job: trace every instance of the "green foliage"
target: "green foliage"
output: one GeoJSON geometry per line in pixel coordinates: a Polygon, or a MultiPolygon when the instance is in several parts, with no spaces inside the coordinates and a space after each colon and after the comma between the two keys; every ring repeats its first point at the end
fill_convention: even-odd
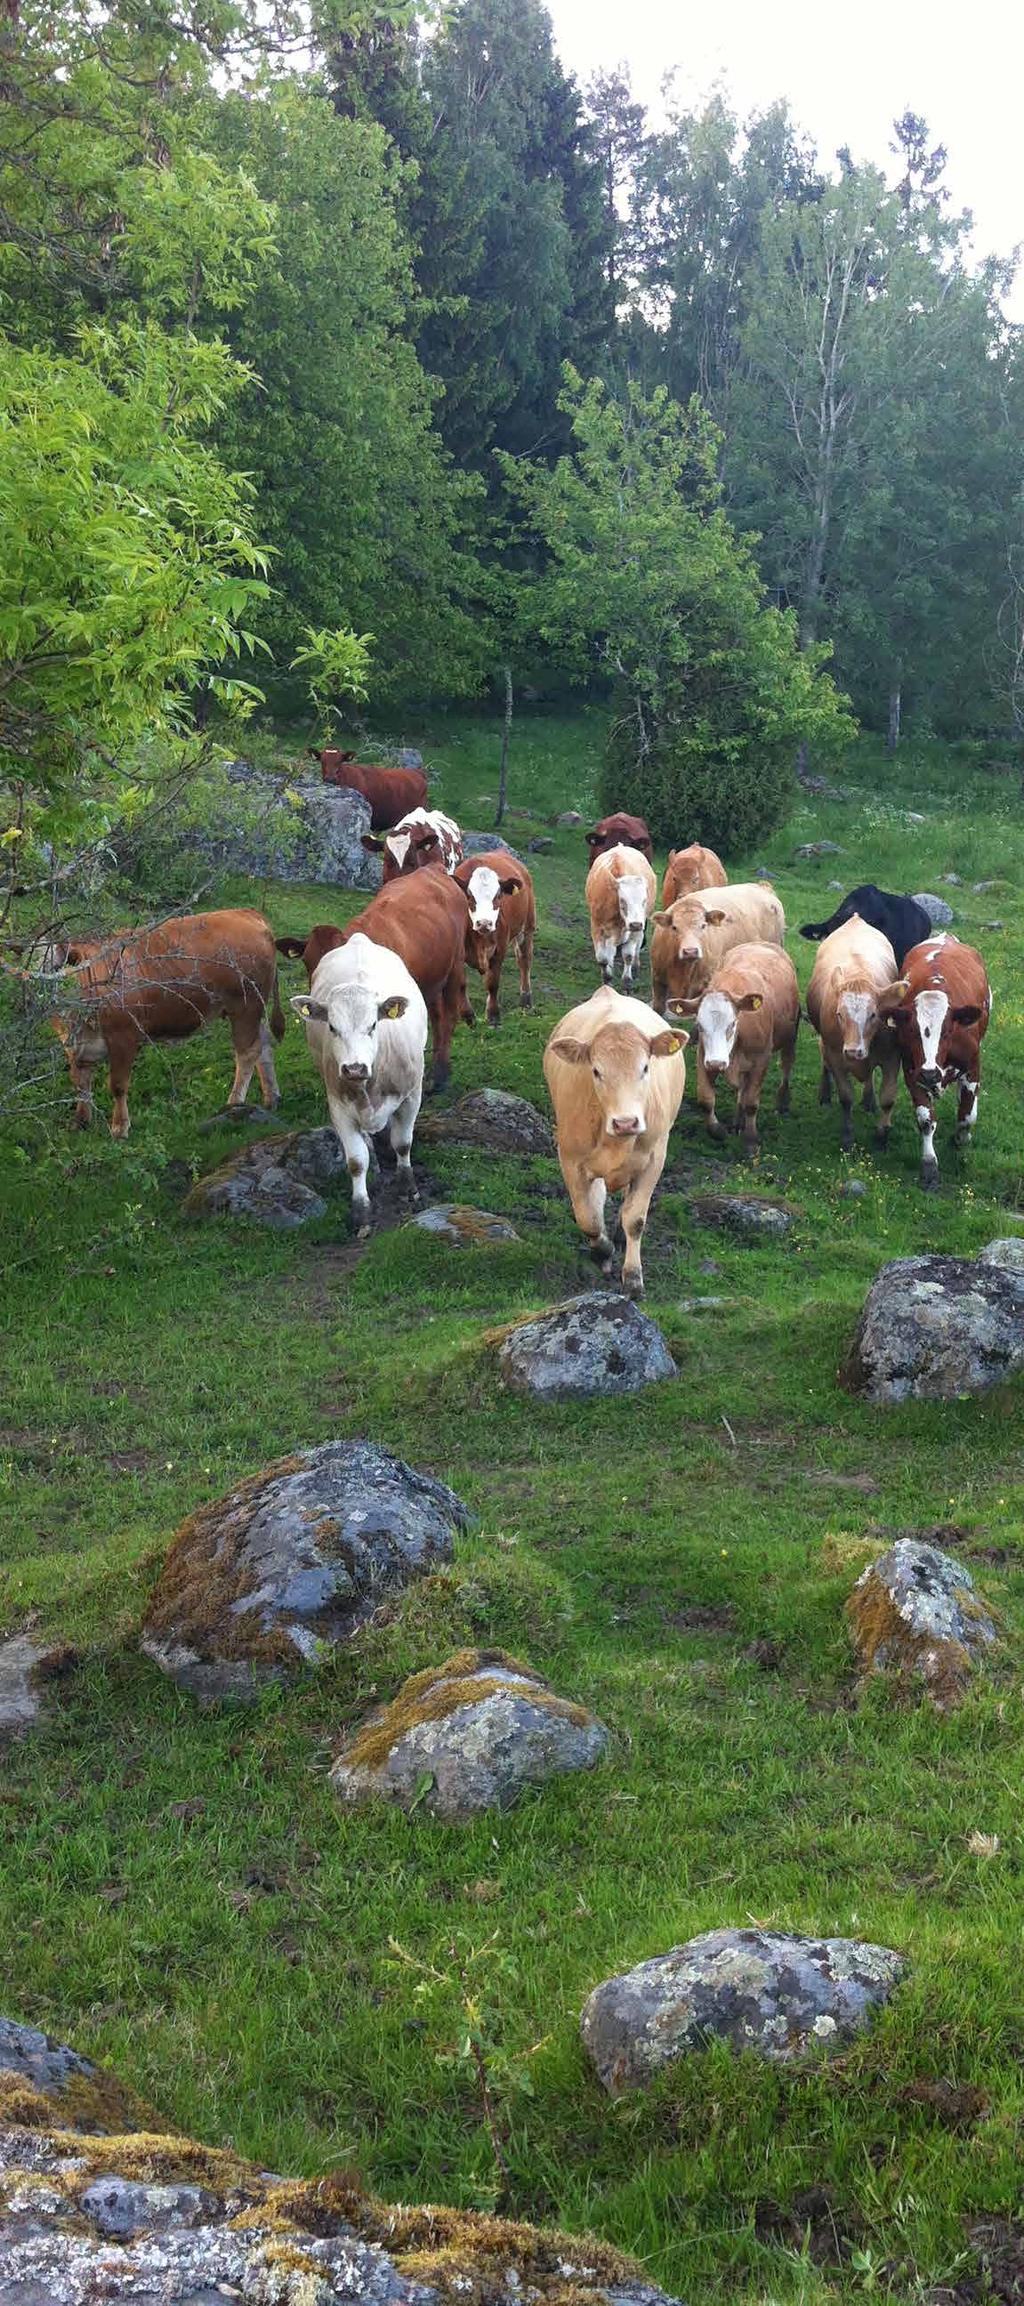
{"type": "Polygon", "coordinates": [[[792,790],[792,769],[798,745],[841,746],[852,729],[824,666],[826,651],[799,652],[793,618],[767,606],[749,542],[737,537],[722,504],[716,468],[721,436],[698,402],[682,410],[660,386],[649,398],[631,385],[622,400],[612,400],[598,380],[585,385],[570,372],[563,397],[576,451],[553,468],[504,459],[506,486],[522,507],[528,531],[547,556],[542,572],[523,586],[523,614],[577,680],[600,674],[612,683],[618,707],[606,772],[605,799],[645,814],[656,838],[675,841],[702,838],[731,854],[782,821],[792,790]]]}
{"type": "Polygon", "coordinates": [[[358,703],[367,701],[373,634],[358,635],[348,627],[332,631],[307,627],[304,637],[305,644],[292,660],[290,670],[305,670],[311,700],[326,741],[331,731],[331,717],[337,697],[346,697],[358,703]]]}

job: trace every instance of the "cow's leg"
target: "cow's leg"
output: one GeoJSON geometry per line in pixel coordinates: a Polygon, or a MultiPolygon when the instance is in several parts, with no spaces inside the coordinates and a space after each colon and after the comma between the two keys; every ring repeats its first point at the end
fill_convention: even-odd
{"type": "Polygon", "coordinates": [[[758,1148],[757,1122],[760,1102],[768,1061],[767,1055],[763,1064],[753,1064],[740,1083],[737,1094],[738,1118],[741,1122],[745,1153],[752,1158],[757,1154],[758,1148]]]}
{"type": "Polygon", "coordinates": [[[132,1032],[107,1032],[109,1078],[113,1101],[111,1121],[111,1135],[121,1141],[129,1134],[131,1123],[127,1100],[127,1094],[139,1043],[132,1032]]]}
{"type": "Polygon", "coordinates": [[[358,1126],[349,1107],[328,1089],[327,1100],[332,1123],[344,1151],[352,1186],[352,1226],[357,1238],[365,1239],[371,1231],[371,1209],[367,1187],[371,1150],[369,1142],[358,1126]]]}
{"type": "Polygon", "coordinates": [[[795,1032],[792,1040],[781,1045],[780,1050],[781,1077],[777,1098],[777,1111],[780,1116],[786,1117],[791,1109],[791,1079],[795,1064],[797,1045],[797,1036],[795,1032]]]}
{"type": "Polygon", "coordinates": [[[892,1054],[881,1061],[879,1116],[874,1142],[877,1150],[883,1152],[887,1150],[899,1082],[899,1055],[892,1054]]]}
{"type": "Polygon", "coordinates": [[[593,944],[595,959],[600,969],[602,981],[606,985],[612,983],[615,963],[618,947],[614,934],[600,930],[593,933],[593,944]]]}
{"type": "Polygon", "coordinates": [[[69,1050],[66,1052],[71,1083],[76,1099],[71,1125],[78,1130],[90,1127],[93,1116],[93,1080],[95,1069],[95,1061],[82,1059],[69,1050]]]}
{"type": "Polygon", "coordinates": [[[873,1114],[876,1109],[876,1102],[873,1075],[870,1071],[863,1086],[862,1107],[865,1113],[873,1114]]]}
{"type": "Polygon", "coordinates": [[[665,1007],[668,996],[668,984],[667,979],[655,975],[652,963],[652,976],[651,1005],[660,1015],[664,1015],[665,1007]]]}
{"type": "Polygon", "coordinates": [[[412,1141],[422,1095],[422,1082],[396,1106],[389,1125],[390,1141],[396,1156],[396,1187],[401,1197],[415,1204],[420,1198],[415,1182],[411,1164],[412,1141]]]}
{"type": "Polygon", "coordinates": [[[271,1109],[276,1109],[280,1102],[280,1089],[277,1079],[273,1053],[273,1043],[269,1024],[265,1013],[260,1020],[259,1049],[256,1064],[264,1104],[271,1109]]]}
{"type": "Polygon", "coordinates": [[[964,1075],[960,1081],[957,1122],[954,1137],[954,1145],[960,1149],[970,1144],[973,1130],[977,1120],[980,1081],[964,1075]]]}
{"type": "Polygon", "coordinates": [[[528,926],[523,932],[517,944],[516,951],[519,970],[520,988],[520,1007],[527,1012],[532,1009],[532,966],[534,943],[534,930],[528,926]]]}
{"type": "Polygon", "coordinates": [[[937,1190],[939,1183],[939,1167],[934,1148],[935,1113],[933,1101],[918,1092],[915,1104],[915,1115],[922,1142],[922,1159],[920,1182],[923,1190],[937,1190]]]}
{"type": "Polygon", "coordinates": [[[266,1019],[261,1015],[255,1017],[250,1010],[244,1008],[231,1015],[230,1024],[235,1060],[234,1074],[227,1105],[232,1108],[244,1105],[253,1074],[259,1064],[261,1070],[261,1081],[264,1054],[261,1029],[266,1030],[266,1019]]]}
{"type": "Polygon", "coordinates": [[[563,1167],[563,1175],[578,1228],[587,1240],[590,1256],[606,1272],[613,1261],[613,1246],[605,1228],[605,1211],[607,1188],[604,1179],[591,1175],[580,1166],[563,1167]]]}
{"type": "Polygon", "coordinates": [[[636,982],[639,958],[643,942],[643,931],[625,935],[622,942],[622,954],[623,970],[622,981],[624,990],[632,990],[636,982]]]}
{"type": "Polygon", "coordinates": [[[501,1017],[500,998],[501,961],[495,951],[489,958],[485,979],[486,999],[486,1015],[488,1024],[495,1029],[499,1026],[501,1017]]]}
{"type": "Polygon", "coordinates": [[[852,1080],[840,1061],[833,1057],[829,1061],[829,1069],[836,1088],[841,1109],[842,1124],[841,1131],[841,1147],[844,1152],[852,1151],[854,1147],[853,1103],[854,1087],[852,1080]]]}
{"type": "Polygon", "coordinates": [[[666,1147],[653,1155],[628,1185],[622,1204],[622,1221],[626,1242],[626,1248],[622,1271],[622,1290],[627,1296],[636,1297],[643,1294],[644,1286],[641,1258],[641,1245],[653,1192],[663,1170],[666,1147]]]}
{"type": "Polygon", "coordinates": [[[717,1141],[723,1141],[728,1133],[716,1113],[716,1092],[714,1083],[706,1071],[701,1050],[698,1043],[696,1093],[698,1107],[705,1117],[709,1134],[717,1141]]]}
{"type": "Polygon", "coordinates": [[[832,1074],[822,1049],[822,1061],[818,1100],[820,1106],[827,1107],[832,1103],[833,1085],[832,1074]]]}
{"type": "Polygon", "coordinates": [[[432,1053],[432,1069],[429,1095],[437,1094],[445,1088],[450,1078],[450,1052],[454,1021],[449,1012],[444,988],[438,988],[425,995],[430,1026],[432,1053]]]}

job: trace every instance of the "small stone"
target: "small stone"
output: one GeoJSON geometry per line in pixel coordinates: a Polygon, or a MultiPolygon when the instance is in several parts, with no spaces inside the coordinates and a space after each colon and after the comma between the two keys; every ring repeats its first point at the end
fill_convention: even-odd
{"type": "Polygon", "coordinates": [[[278,1117],[273,1110],[256,1103],[241,1105],[227,1106],[208,1116],[197,1124],[199,1134],[209,1135],[224,1127],[242,1128],[254,1125],[275,1126],[278,1117]]]}
{"type": "Polygon", "coordinates": [[[551,1127],[534,1105],[520,1096],[488,1087],[465,1095],[450,1108],[421,1113],[417,1128],[417,1138],[430,1143],[463,1143],[503,1153],[551,1155],[555,1151],[551,1127]]]}
{"type": "Polygon", "coordinates": [[[580,812],[573,810],[562,811],[556,818],[555,823],[557,828],[574,828],[582,824],[584,820],[580,812]]]}
{"type": "Polygon", "coordinates": [[[13,1635],[0,1644],[0,1735],[21,1735],[38,1721],[42,1710],[46,1683],[77,1655],[68,1645],[54,1642],[37,1642],[30,1635],[13,1635]]]}
{"type": "Polygon", "coordinates": [[[773,876],[772,869],[762,864],[758,864],[755,868],[755,878],[765,880],[771,880],[773,876]]]}
{"type": "Polygon", "coordinates": [[[1024,1274],[996,1259],[978,1260],[925,1254],[895,1261],[883,1267],[870,1288],[842,1375],[847,1388],[880,1405],[909,1399],[951,1400],[998,1385],[1024,1365],[1024,1274]]]}
{"type": "Polygon", "coordinates": [[[1001,919],[995,919],[981,923],[982,931],[991,933],[1003,931],[1005,924],[1001,919]]]}
{"type": "Polygon", "coordinates": [[[933,928],[949,926],[955,919],[954,910],[945,900],[930,892],[918,892],[914,894],[913,901],[925,910],[933,928]]]}
{"type": "Polygon", "coordinates": [[[727,1297],[711,1295],[682,1298],[676,1302],[676,1311],[682,1313],[715,1310],[725,1307],[731,1302],[727,1297]]]}
{"type": "Polygon", "coordinates": [[[851,1178],[844,1181],[839,1188],[839,1197],[843,1198],[856,1199],[864,1198],[867,1194],[868,1188],[865,1181],[857,1178],[851,1178]]]}
{"type": "Polygon", "coordinates": [[[509,1220],[501,1216],[471,1207],[453,1204],[438,1204],[418,1214],[408,1221],[410,1227],[436,1236],[458,1247],[485,1247],[495,1243],[518,1242],[521,1237],[509,1220]]]}
{"type": "Polygon", "coordinates": [[[905,1971],[904,1957],[891,1949],[848,1939],[817,1939],[753,1928],[710,1931],[595,1988],[584,2005],[580,2024],[584,2045],[606,2090],[612,2095],[649,2083],[662,2068],[718,2039],[736,2053],[748,2050],[773,2063],[789,2062],[807,2055],[831,2055],[867,2026],[874,2012],[888,2000],[905,1971]]]}
{"type": "Polygon", "coordinates": [[[347,1805],[390,1801],[408,1811],[423,1809],[449,1822],[460,1822],[491,1808],[506,1809],[550,1777],[596,1766],[608,1747],[607,1729],[583,1709],[556,1697],[542,1677],[500,1651],[463,1652],[406,1682],[391,1705],[374,1712],[340,1752],[330,1774],[334,1790],[347,1805]]]}
{"type": "Polygon", "coordinates": [[[843,887],[843,881],[833,878],[827,884],[828,891],[841,891],[843,887]]]}
{"type": "Polygon", "coordinates": [[[500,849],[519,861],[523,861],[507,839],[503,831],[496,828],[488,832],[466,829],[462,830],[462,847],[464,857],[500,849]]]}
{"type": "Polygon", "coordinates": [[[551,852],[555,846],[552,836],[537,836],[530,839],[528,843],[528,853],[545,854],[551,852]]]}
{"type": "Polygon", "coordinates": [[[985,894],[997,889],[1002,890],[1008,885],[1004,880],[997,878],[991,878],[978,881],[971,886],[974,894],[985,894]]]}
{"type": "Polygon", "coordinates": [[[719,1262],[713,1258],[708,1257],[698,1260],[697,1271],[703,1276],[713,1276],[719,1274],[722,1268],[719,1262]]]}
{"type": "Polygon", "coordinates": [[[425,768],[424,758],[421,752],[415,748],[409,747],[401,747],[394,754],[394,765],[402,768],[419,770],[425,768]]]}
{"type": "Polygon", "coordinates": [[[948,1705],[961,1695],[974,1666],[997,1641],[995,1624],[978,1596],[971,1576],[962,1564],[936,1546],[911,1538],[902,1538],[861,1574],[847,1604],[847,1617],[863,1674],[889,1670],[921,1679],[938,1703],[948,1705]]]}
{"type": "Polygon", "coordinates": [[[498,1354],[502,1375],[509,1387],[542,1399],[579,1399],[627,1394],[676,1376],[676,1365],[655,1322],[630,1300],[609,1292],[593,1292],[551,1308],[547,1313],[516,1323],[503,1337],[498,1354]]]}
{"type": "Polygon", "coordinates": [[[794,852],[797,859],[811,859],[829,855],[837,855],[842,853],[840,845],[830,840],[820,840],[800,845],[794,852]]]}
{"type": "Polygon", "coordinates": [[[322,1194],[333,1189],[346,1175],[345,1153],[333,1128],[325,1127],[310,1131],[276,1132],[251,1143],[194,1183],[182,1206],[187,1217],[222,1215],[245,1219],[279,1231],[292,1230],[326,1214],[327,1204],[322,1194]]]}
{"type": "Polygon", "coordinates": [[[924,824],[927,820],[926,815],[918,811],[908,810],[905,813],[905,822],[912,824],[924,824]]]}
{"type": "Polygon", "coordinates": [[[173,1543],[143,1619],[142,1648],[177,1684],[205,1701],[230,1696],[252,1697],[261,1686],[317,1659],[352,1636],[385,1598],[452,1558],[455,1534],[467,1527],[467,1511],[449,1488],[367,1441],[333,1441],[277,1461],[185,1520],[173,1543]]]}
{"type": "MultiPolygon", "coordinates": [[[[962,878],[956,872],[948,872],[939,876],[940,882],[944,885],[958,887],[962,886],[962,878]]],[[[919,897],[917,901],[922,901],[919,897]]]]}
{"type": "Polygon", "coordinates": [[[792,1228],[798,1213],[788,1204],[774,1202],[759,1196],[732,1194],[712,1194],[693,1197],[689,1206],[698,1223],[736,1234],[741,1237],[782,1236],[792,1228]]]}

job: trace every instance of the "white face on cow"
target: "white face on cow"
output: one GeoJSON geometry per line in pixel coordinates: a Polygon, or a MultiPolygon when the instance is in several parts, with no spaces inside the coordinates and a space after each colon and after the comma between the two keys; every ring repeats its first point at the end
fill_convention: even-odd
{"type": "Polygon", "coordinates": [[[731,1060],[738,1024],[737,1010],[726,994],[712,990],[704,995],[697,1012],[697,1025],[701,1054],[705,1068],[710,1074],[726,1070],[731,1060]]]}
{"type": "Polygon", "coordinates": [[[466,888],[472,927],[477,935],[494,937],[498,927],[501,889],[498,875],[490,868],[481,866],[473,871],[466,888]]]}
{"type": "Polygon", "coordinates": [[[836,1017],[842,1037],[843,1056],[849,1061],[866,1060],[870,1053],[871,1044],[879,1023],[879,1014],[875,995],[870,992],[841,994],[836,1006],[836,1017]]]}
{"type": "Polygon", "coordinates": [[[642,932],[646,923],[647,909],[647,890],[644,880],[638,875],[622,875],[617,882],[618,899],[620,916],[623,929],[627,934],[642,932]]]}
{"type": "Polygon", "coordinates": [[[324,1002],[310,996],[294,995],[291,1006],[304,1021],[326,1026],[330,1056],[343,1083],[355,1088],[371,1080],[379,1051],[380,1025],[399,1019],[408,1006],[406,996],[396,995],[382,1001],[369,987],[356,983],[331,990],[324,1002]]]}
{"type": "Polygon", "coordinates": [[[939,1071],[939,1053],[943,1028],[949,1007],[948,995],[940,989],[931,989],[917,994],[915,1002],[916,1018],[922,1046],[922,1063],[919,1070],[923,1079],[939,1071]]]}
{"type": "Polygon", "coordinates": [[[410,832],[397,831],[388,834],[385,846],[394,860],[400,872],[404,869],[405,861],[412,843],[412,836],[410,832]]]}

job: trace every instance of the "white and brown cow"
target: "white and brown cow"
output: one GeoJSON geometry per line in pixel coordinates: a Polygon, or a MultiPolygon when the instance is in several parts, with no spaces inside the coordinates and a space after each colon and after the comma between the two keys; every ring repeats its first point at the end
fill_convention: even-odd
{"type": "Polygon", "coordinates": [[[358,1238],[370,1232],[371,1212],[366,1182],[373,1136],[387,1126],[397,1161],[397,1184],[413,1202],[417,1197],[411,1165],[412,1138],[422,1098],[428,1014],[421,992],[398,955],[358,932],[343,945],[328,951],[315,969],[308,994],[292,996],[291,1007],[306,1025],[308,1046],[323,1079],[331,1120],[345,1153],[352,1184],[352,1219],[358,1238]]]}
{"type": "Polygon", "coordinates": [[[585,887],[594,953],[606,985],[611,983],[616,960],[621,957],[623,987],[633,987],[647,922],[657,897],[657,884],[652,866],[640,851],[621,843],[598,855],[588,871],[585,887]]]}
{"type": "Polygon", "coordinates": [[[468,857],[455,866],[454,878],[465,894],[468,907],[466,954],[485,982],[487,1023],[496,1028],[500,1022],[500,982],[503,965],[510,946],[515,951],[519,972],[521,1009],[532,1009],[531,969],[536,925],[535,895],[532,879],[526,867],[504,850],[498,849],[468,857]]]}
{"type": "Polygon", "coordinates": [[[408,812],[387,834],[372,832],[362,835],[362,845],[367,852],[382,855],[384,884],[428,865],[438,865],[451,875],[463,855],[462,834],[457,822],[439,810],[429,810],[424,807],[408,812]]]}
{"type": "Polygon", "coordinates": [[[896,977],[897,966],[892,945],[884,934],[855,915],[825,937],[820,945],[806,995],[806,1015],[819,1038],[822,1066],[819,1102],[829,1104],[834,1082],[842,1110],[842,1147],[846,1152],[854,1148],[853,1099],[855,1082],[864,1083],[864,1105],[870,1112],[874,1105],[874,1072],[881,1069],[880,1111],[875,1143],[882,1150],[887,1143],[899,1080],[900,1058],[895,1035],[879,1004],[896,977]]]}
{"type": "Polygon", "coordinates": [[[668,1015],[695,1017],[697,1045],[697,1101],[712,1136],[723,1140],[727,1131],[716,1113],[717,1085],[723,1080],[736,1090],[736,1132],[743,1135],[745,1151],[752,1156],[758,1149],[757,1119],[764,1082],[773,1054],[780,1055],[781,1077],[776,1108],[781,1116],[790,1110],[790,1081],[795,1061],[800,1012],[800,993],[794,965],[781,946],[751,942],[733,947],[702,995],[668,1003],[668,1015]]]}
{"type": "Polygon", "coordinates": [[[669,1133],[684,1094],[686,1032],[668,1028],[648,1005],[603,986],[560,1021],[547,1045],[542,1063],[555,1115],[558,1158],[577,1224],[590,1246],[590,1253],[605,1273],[612,1267],[613,1249],[604,1218],[607,1193],[620,1194],[626,1246],[621,1287],[631,1297],[644,1292],[640,1246],[653,1193],[664,1167],[669,1133]]]}
{"type": "Polygon", "coordinates": [[[681,1000],[702,994],[728,952],[739,943],[756,942],[782,946],[785,934],[785,918],[781,902],[769,883],[731,884],[688,893],[652,916],[651,968],[653,1006],[663,1011],[668,999],[681,1000]]]}
{"type": "Polygon", "coordinates": [[[688,847],[670,851],[662,889],[661,903],[663,909],[667,909],[681,896],[698,889],[727,885],[728,876],[720,859],[712,849],[694,841],[688,847]]]}
{"type": "Polygon", "coordinates": [[[953,1084],[959,1088],[959,1101],[954,1143],[959,1147],[969,1144],[977,1117],[981,1067],[981,1044],[991,1015],[991,993],[982,956],[974,949],[945,934],[929,936],[906,954],[901,977],[881,996],[880,1007],[892,1026],[922,1141],[921,1186],[936,1190],[940,1178],[934,1146],[935,1098],[953,1084]]]}

